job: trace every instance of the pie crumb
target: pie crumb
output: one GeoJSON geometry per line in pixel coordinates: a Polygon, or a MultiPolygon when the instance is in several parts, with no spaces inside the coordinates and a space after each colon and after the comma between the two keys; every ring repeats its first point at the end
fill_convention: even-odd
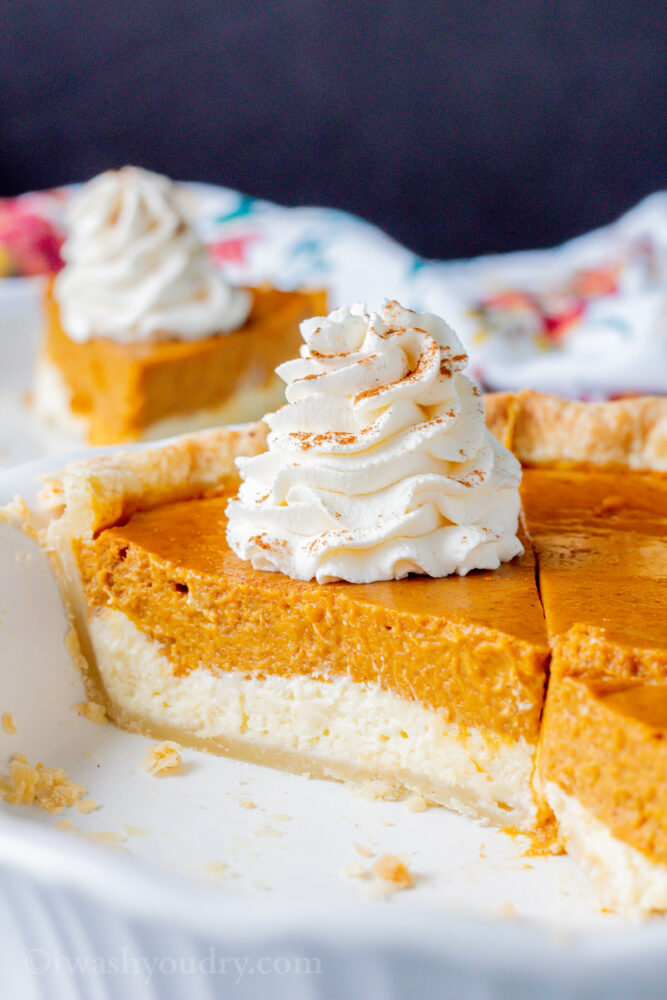
{"type": "Polygon", "coordinates": [[[36,804],[51,814],[57,814],[76,803],[87,794],[87,788],[72,781],[62,768],[47,768],[40,762],[33,768],[24,754],[16,754],[10,760],[9,773],[0,783],[0,791],[5,801],[11,804],[36,804]]]}
{"type": "Polygon", "coordinates": [[[0,721],[1,721],[3,731],[8,735],[15,735],[17,730],[11,712],[6,712],[2,714],[0,721]]]}
{"type": "Polygon", "coordinates": [[[124,828],[125,835],[129,837],[145,837],[149,836],[149,832],[145,829],[139,826],[137,826],[126,824],[124,828]]]}
{"type": "Polygon", "coordinates": [[[209,861],[200,865],[199,868],[202,872],[217,878],[230,878],[235,877],[235,873],[232,871],[227,863],[223,861],[209,861]]]}
{"type": "Polygon", "coordinates": [[[68,832],[76,833],[80,832],[78,828],[67,818],[64,818],[55,824],[55,828],[61,830],[68,832]]]}
{"type": "Polygon", "coordinates": [[[104,705],[93,701],[77,703],[74,707],[77,713],[92,722],[98,725],[105,725],[108,720],[107,714],[104,705]]]}
{"type": "Polygon", "coordinates": [[[250,800],[244,799],[239,802],[240,807],[247,809],[256,809],[256,803],[250,800]]]}
{"type": "Polygon", "coordinates": [[[346,878],[357,878],[362,879],[367,877],[367,871],[361,862],[351,861],[346,863],[341,870],[341,875],[346,878]]]}
{"type": "Polygon", "coordinates": [[[19,526],[23,533],[37,543],[38,539],[38,534],[33,513],[24,499],[17,495],[12,502],[3,506],[0,510],[0,521],[19,526]]]}
{"type": "Polygon", "coordinates": [[[509,900],[504,900],[499,906],[496,912],[500,916],[513,920],[517,918],[517,913],[514,904],[509,900]]]}
{"type": "Polygon", "coordinates": [[[91,842],[113,847],[124,849],[122,846],[126,838],[123,834],[113,831],[93,831],[82,835],[86,838],[85,839],[91,842]]]}
{"type": "Polygon", "coordinates": [[[372,857],[374,852],[369,848],[365,846],[355,842],[353,845],[356,852],[360,855],[364,857],[368,858],[372,857]]]}
{"type": "Polygon", "coordinates": [[[83,799],[75,802],[74,807],[77,812],[81,814],[88,814],[100,808],[99,804],[96,799],[89,798],[91,799],[83,799]]]}
{"type": "Polygon", "coordinates": [[[407,800],[407,807],[410,812],[423,812],[428,810],[433,807],[433,803],[419,794],[413,794],[407,800]]]}
{"type": "Polygon", "coordinates": [[[400,891],[412,888],[414,883],[411,873],[403,861],[395,855],[386,854],[379,857],[372,867],[373,875],[382,882],[387,884],[391,891],[400,891]]]}
{"type": "MultiPolygon", "coordinates": [[[[55,828],[67,832],[74,834],[90,842],[112,847],[122,850],[126,850],[124,843],[126,838],[123,834],[113,831],[95,831],[87,832],[76,826],[68,819],[68,818],[64,818],[55,824],[55,828]]],[[[83,809],[82,812],[87,812],[92,811],[83,809]]]]}
{"type": "Polygon", "coordinates": [[[283,836],[282,831],[268,825],[263,825],[265,826],[260,827],[255,831],[255,835],[260,837],[273,838],[279,838],[283,836]]]}
{"type": "Polygon", "coordinates": [[[171,741],[165,741],[151,747],[148,751],[144,763],[144,769],[150,774],[157,776],[172,773],[180,767],[181,761],[181,748],[178,743],[171,741]]]}

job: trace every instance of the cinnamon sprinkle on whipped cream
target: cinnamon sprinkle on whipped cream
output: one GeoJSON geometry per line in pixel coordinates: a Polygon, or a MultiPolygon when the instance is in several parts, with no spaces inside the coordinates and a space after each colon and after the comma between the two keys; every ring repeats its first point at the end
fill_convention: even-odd
{"type": "Polygon", "coordinates": [[[437,315],[414,313],[393,301],[372,313],[361,302],[303,322],[300,358],[284,363],[276,371],[286,383],[286,406],[264,417],[270,428],[266,453],[236,460],[243,480],[237,497],[228,503],[228,541],[233,550],[257,569],[279,571],[296,579],[361,583],[402,578],[412,572],[438,577],[479,568],[494,569],[523,551],[517,535],[521,470],[517,459],[486,429],[481,395],[463,371],[468,359],[455,333],[437,315]]]}

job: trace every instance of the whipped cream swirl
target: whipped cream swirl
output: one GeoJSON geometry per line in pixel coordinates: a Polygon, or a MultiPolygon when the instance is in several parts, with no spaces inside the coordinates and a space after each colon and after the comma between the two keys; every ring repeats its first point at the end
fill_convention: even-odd
{"type": "Polygon", "coordinates": [[[482,399],[470,379],[461,373],[468,360],[459,340],[443,320],[429,313],[418,314],[386,301],[379,313],[369,313],[362,303],[302,322],[301,358],[282,364],[276,371],[286,383],[287,405],[264,418],[270,427],[267,452],[254,457],[237,459],[242,481],[238,496],[228,504],[228,542],[237,555],[260,570],[277,570],[297,579],[362,583],[401,578],[412,572],[438,577],[479,568],[493,569],[523,551],[516,534],[520,504],[518,488],[521,476],[520,463],[486,430],[482,399]]]}
{"type": "Polygon", "coordinates": [[[126,343],[171,339],[192,340],[236,329],[243,324],[250,310],[251,298],[246,290],[232,288],[214,266],[186,214],[177,185],[165,177],[133,166],[106,172],[89,181],[71,204],[68,215],[69,235],[61,250],[66,265],[55,280],[54,292],[60,307],[63,325],[70,338],[78,342],[101,336],[126,343]]]}

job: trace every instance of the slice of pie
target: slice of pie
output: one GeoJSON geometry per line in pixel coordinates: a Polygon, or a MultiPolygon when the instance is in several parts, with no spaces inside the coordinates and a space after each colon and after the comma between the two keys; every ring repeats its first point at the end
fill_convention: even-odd
{"type": "MultiPolygon", "coordinates": [[[[525,470],[523,488],[526,527],[538,560],[540,588],[552,650],[549,686],[540,742],[539,775],[547,800],[558,819],[564,843],[591,878],[604,905],[630,913],[667,909],[667,753],[664,742],[667,732],[667,476],[645,471],[570,469],[525,470]]],[[[653,464],[665,466],[657,454],[653,464]]]]}
{"type": "Polygon", "coordinates": [[[158,438],[214,425],[256,419],[282,402],[282,385],[273,370],[296,353],[300,344],[299,323],[307,317],[325,312],[325,294],[320,291],[280,291],[270,287],[247,289],[231,286],[212,262],[191,218],[186,191],[165,177],[133,166],[104,172],[84,185],[67,207],[68,234],[62,249],[64,266],[47,288],[45,303],[45,333],[36,374],[34,397],[36,413],[43,422],[97,445],[158,438]]]}
{"type": "Polygon", "coordinates": [[[254,569],[229,550],[225,534],[227,501],[238,483],[234,457],[263,451],[266,428],[260,423],[244,431],[220,430],[200,433],[154,449],[80,461],[49,481],[49,503],[55,515],[43,537],[56,565],[85,658],[87,684],[120,726],[222,753],[308,774],[382,783],[388,794],[409,789],[437,802],[505,826],[529,829],[536,823],[537,809],[531,783],[546,674],[548,650],[531,552],[497,570],[438,580],[415,577],[387,583],[321,585],[254,569]]]}
{"type": "MultiPolygon", "coordinates": [[[[90,698],[104,701],[112,719],[125,728],[258,762],[317,775],[382,783],[388,791],[412,790],[436,802],[505,827],[532,831],[547,816],[542,795],[554,810],[569,849],[592,871],[601,853],[601,829],[625,864],[621,878],[631,889],[610,894],[620,907],[639,889],[628,847],[661,874],[661,842],[667,823],[655,791],[665,764],[650,748],[660,741],[662,684],[667,685],[667,481],[667,400],[644,398],[588,405],[525,392],[486,397],[488,426],[526,465],[522,493],[525,553],[497,569],[435,579],[420,576],[372,584],[314,583],[253,569],[229,550],[225,535],[226,500],[238,485],[234,457],[259,454],[265,447],[265,425],[202,432],[163,446],[77,462],[49,480],[44,499],[50,513],[41,537],[54,562],[80,643],[90,698]],[[646,780],[636,788],[637,817],[615,813],[632,782],[631,764],[646,780]],[[629,835],[648,815],[660,835],[629,835]],[[537,738],[541,740],[538,796],[532,785],[537,738]],[[594,781],[606,758],[607,772],[620,780],[594,781]],[[548,706],[541,738],[542,707],[548,681],[548,706]]],[[[667,907],[667,898],[652,896],[650,906],[667,907]]]]}
{"type": "Polygon", "coordinates": [[[520,398],[504,395],[493,398],[492,414],[524,462],[539,464],[524,470],[522,489],[523,521],[537,560],[540,592],[552,651],[547,699],[541,729],[538,772],[540,786],[557,819],[564,844],[593,881],[603,905],[634,915],[667,908],[667,799],[664,792],[667,695],[667,400],[646,398],[606,404],[572,404],[525,393],[520,398]]]}
{"type": "Polygon", "coordinates": [[[545,796],[556,814],[565,846],[589,877],[603,906],[634,916],[667,909],[667,684],[595,679],[579,676],[551,676],[540,742],[540,772],[545,796]]]}
{"type": "Polygon", "coordinates": [[[275,374],[275,367],[297,353],[300,343],[299,324],[306,318],[326,311],[326,292],[316,290],[282,291],[266,286],[251,289],[252,303],[248,317],[238,329],[191,340],[176,339],[131,343],[100,337],[76,342],[64,331],[52,284],[45,297],[45,333],[37,370],[34,395],[36,413],[45,423],[95,445],[156,439],[191,430],[254,419],[281,404],[285,387],[275,374]]]}

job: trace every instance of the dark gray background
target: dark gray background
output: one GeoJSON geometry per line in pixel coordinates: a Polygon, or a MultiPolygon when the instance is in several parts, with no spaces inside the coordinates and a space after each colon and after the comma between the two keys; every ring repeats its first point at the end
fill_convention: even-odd
{"type": "Polygon", "coordinates": [[[216,182],[289,204],[321,203],[359,212],[426,256],[447,257],[549,244],[611,220],[648,192],[664,185],[667,142],[667,21],[664,4],[590,0],[474,2],[314,0],[151,2],[147,0],[5,0],[0,3],[0,195],[87,178],[105,168],[133,161],[180,178],[216,182]]]}

